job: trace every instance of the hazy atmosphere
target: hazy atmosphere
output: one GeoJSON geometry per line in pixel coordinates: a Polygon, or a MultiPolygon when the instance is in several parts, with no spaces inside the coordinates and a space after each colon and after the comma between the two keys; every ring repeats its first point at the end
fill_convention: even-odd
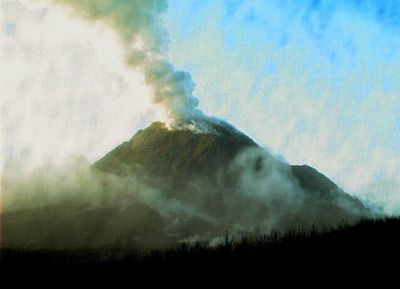
{"type": "MultiPolygon", "coordinates": [[[[399,215],[400,209],[400,1],[360,1],[291,1],[109,0],[2,0],[0,10],[0,170],[3,213],[18,215],[24,227],[31,227],[28,214],[33,213],[40,228],[49,227],[46,232],[31,232],[33,239],[20,245],[44,246],[36,238],[47,236],[43,242],[54,247],[110,244],[129,237],[136,246],[160,246],[177,241],[206,239],[214,243],[225,229],[233,233],[279,230],[311,223],[323,227],[373,214],[399,215]],[[308,194],[316,188],[303,183],[303,173],[317,179],[335,193],[322,201],[308,194]],[[105,212],[118,208],[100,227],[91,212],[100,208],[105,212]],[[79,238],[66,237],[70,231],[60,232],[58,227],[64,224],[84,232],[79,238]],[[172,163],[169,157],[174,151],[191,159],[172,163]],[[320,175],[307,167],[298,174],[296,165],[308,164],[324,175],[320,175]],[[131,157],[140,167],[124,162],[131,157]],[[37,208],[52,208],[43,213],[36,213],[37,208]],[[210,168],[215,168],[212,178],[208,179],[210,168]],[[154,125],[154,121],[162,121],[166,126],[154,125]],[[62,243],[57,243],[55,235],[61,235],[62,243]]],[[[25,232],[12,222],[6,225],[3,239],[18,243],[25,232]]]]}

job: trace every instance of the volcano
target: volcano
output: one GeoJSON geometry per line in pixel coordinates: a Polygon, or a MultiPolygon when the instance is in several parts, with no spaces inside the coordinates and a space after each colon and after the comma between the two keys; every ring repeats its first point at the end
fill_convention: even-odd
{"type": "Polygon", "coordinates": [[[199,120],[171,129],[161,122],[155,122],[145,129],[138,131],[129,141],[125,142],[107,154],[93,165],[96,170],[121,176],[139,175],[150,184],[161,188],[166,196],[189,204],[201,210],[222,217],[230,211],[226,207],[232,206],[239,212],[243,211],[260,210],[258,205],[267,203],[264,210],[287,215],[286,222],[291,223],[294,219],[309,222],[320,222],[329,223],[341,220],[357,218],[368,214],[368,209],[357,199],[346,193],[327,177],[308,165],[290,165],[280,160],[259,145],[249,137],[228,123],[218,119],[205,117],[199,120]],[[297,203],[293,206],[292,197],[297,203]]]}
{"type": "Polygon", "coordinates": [[[21,181],[21,186],[15,186],[16,182],[5,182],[5,190],[16,193],[30,190],[32,197],[26,200],[26,206],[20,206],[3,214],[3,243],[10,247],[44,249],[119,248],[159,248],[192,241],[213,242],[228,232],[236,237],[245,234],[267,234],[273,231],[286,232],[291,229],[320,228],[333,228],[346,222],[352,223],[370,215],[370,211],[357,199],[346,193],[321,173],[307,165],[293,166],[276,157],[232,125],[218,119],[205,117],[199,120],[182,123],[171,128],[161,122],[156,122],[138,132],[129,140],[121,144],[89,167],[85,165],[68,168],[58,176],[34,176],[33,180],[21,181]]]}

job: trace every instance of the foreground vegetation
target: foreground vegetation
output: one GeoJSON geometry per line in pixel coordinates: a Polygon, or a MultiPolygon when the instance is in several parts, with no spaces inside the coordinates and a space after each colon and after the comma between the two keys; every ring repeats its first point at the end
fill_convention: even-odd
{"type": "Polygon", "coordinates": [[[296,230],[282,235],[274,234],[258,237],[244,237],[239,240],[233,240],[227,234],[220,245],[210,247],[200,243],[196,244],[182,244],[173,248],[143,252],[129,250],[109,249],[70,251],[37,251],[6,249],[2,250],[1,262],[2,268],[13,269],[13,268],[35,270],[54,269],[105,270],[133,270],[159,266],[166,268],[173,268],[177,266],[192,268],[203,266],[203,268],[251,267],[274,268],[300,267],[306,263],[312,263],[317,266],[340,261],[340,269],[353,264],[376,265],[376,260],[390,264],[400,264],[400,218],[387,218],[376,220],[363,220],[353,226],[342,226],[336,229],[324,232],[320,232],[313,230],[307,232],[296,230]]]}

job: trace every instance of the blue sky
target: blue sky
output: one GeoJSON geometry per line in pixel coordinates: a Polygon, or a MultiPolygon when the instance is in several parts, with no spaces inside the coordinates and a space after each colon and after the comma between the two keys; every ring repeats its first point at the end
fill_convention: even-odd
{"type": "Polygon", "coordinates": [[[197,85],[195,94],[200,100],[200,107],[204,112],[227,119],[252,136],[260,143],[293,163],[308,163],[317,167],[348,190],[372,194],[369,190],[377,184],[380,189],[398,193],[400,174],[400,158],[398,153],[400,146],[400,1],[251,1],[229,0],[223,1],[171,0],[164,21],[170,36],[169,58],[177,67],[190,71],[197,85]]]}

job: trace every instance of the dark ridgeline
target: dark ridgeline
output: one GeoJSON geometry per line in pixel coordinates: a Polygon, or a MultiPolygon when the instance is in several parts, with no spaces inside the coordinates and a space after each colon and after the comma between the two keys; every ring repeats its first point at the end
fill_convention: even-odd
{"type": "Polygon", "coordinates": [[[226,234],[225,242],[215,247],[206,246],[200,243],[196,244],[182,244],[168,249],[148,251],[144,252],[131,250],[113,250],[109,249],[64,251],[60,250],[36,250],[10,249],[3,250],[0,269],[4,272],[20,273],[25,272],[38,272],[42,273],[48,270],[65,273],[72,272],[84,272],[103,271],[108,274],[119,273],[127,273],[133,276],[144,271],[153,273],[158,272],[172,272],[176,275],[186,270],[195,274],[213,273],[232,272],[239,269],[241,274],[248,271],[261,272],[265,278],[274,277],[274,272],[278,271],[284,274],[299,272],[310,274],[321,272],[331,275],[335,272],[341,276],[355,273],[359,269],[370,270],[374,273],[386,268],[397,269],[400,256],[400,218],[388,218],[376,220],[370,219],[361,221],[355,225],[350,226],[346,225],[326,232],[312,231],[308,232],[294,231],[288,232],[282,235],[276,234],[255,237],[249,236],[236,241],[226,234]],[[327,271],[336,268],[337,271],[327,271]]]}

